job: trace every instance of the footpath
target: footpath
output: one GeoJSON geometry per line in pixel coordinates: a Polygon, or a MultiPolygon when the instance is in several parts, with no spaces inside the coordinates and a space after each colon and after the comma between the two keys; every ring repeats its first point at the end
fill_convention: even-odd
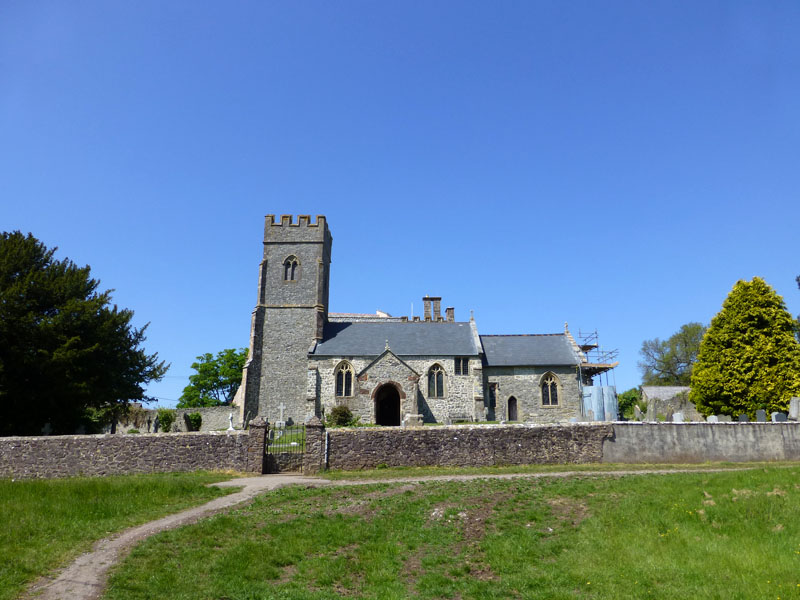
{"type": "Polygon", "coordinates": [[[415,483],[425,481],[455,481],[479,479],[544,478],[562,478],[580,476],[604,476],[615,477],[627,475],[664,474],[687,472],[717,472],[723,469],[692,469],[608,471],[570,471],[558,472],[427,476],[384,479],[333,480],[295,475],[268,475],[240,478],[212,484],[219,487],[241,487],[239,491],[198,506],[124,531],[112,537],[97,541],[92,550],[78,557],[73,563],[51,576],[42,578],[29,588],[23,598],[42,600],[94,600],[100,598],[106,586],[109,569],[123,558],[135,544],[157,533],[192,523],[249,501],[258,495],[287,485],[320,486],[338,486],[367,485],[379,483],[415,483]]]}

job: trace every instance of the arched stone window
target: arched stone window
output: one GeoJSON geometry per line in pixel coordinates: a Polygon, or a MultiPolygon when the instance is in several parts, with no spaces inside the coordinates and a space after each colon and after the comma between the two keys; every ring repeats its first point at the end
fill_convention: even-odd
{"type": "Polygon", "coordinates": [[[445,393],[444,384],[444,377],[445,373],[442,367],[438,364],[434,364],[430,369],[428,373],[428,397],[437,398],[444,397],[445,393]]]}
{"type": "Polygon", "coordinates": [[[352,366],[349,362],[345,361],[338,365],[335,371],[335,397],[349,397],[353,396],[353,392],[354,370],[352,366]]]}
{"type": "Polygon", "coordinates": [[[299,268],[300,264],[296,256],[292,255],[285,259],[283,264],[284,268],[284,281],[296,281],[299,277],[299,268]]]}
{"type": "Polygon", "coordinates": [[[552,373],[546,373],[542,379],[541,386],[542,406],[557,406],[559,402],[560,383],[557,377],[552,373]]]}

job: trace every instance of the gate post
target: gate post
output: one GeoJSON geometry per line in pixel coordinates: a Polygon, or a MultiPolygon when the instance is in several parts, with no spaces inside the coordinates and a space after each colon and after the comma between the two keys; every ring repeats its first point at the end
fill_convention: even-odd
{"type": "Polygon", "coordinates": [[[247,447],[246,463],[245,468],[246,472],[264,474],[266,444],[268,425],[267,421],[261,417],[257,417],[249,422],[249,433],[247,447]]]}
{"type": "Polygon", "coordinates": [[[308,421],[305,426],[306,437],[305,440],[305,452],[303,460],[303,473],[310,475],[316,474],[325,469],[325,426],[319,418],[315,416],[308,421]]]}

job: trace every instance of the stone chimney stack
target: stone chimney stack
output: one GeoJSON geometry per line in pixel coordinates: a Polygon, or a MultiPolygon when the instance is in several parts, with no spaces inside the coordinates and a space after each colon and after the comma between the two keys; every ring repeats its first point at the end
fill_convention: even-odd
{"type": "Polygon", "coordinates": [[[449,322],[454,322],[454,307],[448,307],[445,309],[446,317],[446,321],[449,322]]]}
{"type": "Polygon", "coordinates": [[[433,299],[426,295],[423,299],[424,309],[424,319],[426,322],[431,321],[431,300],[433,299]]]}
{"type": "Polygon", "coordinates": [[[442,321],[441,310],[441,297],[432,297],[431,299],[433,302],[433,320],[437,322],[442,321]]]}

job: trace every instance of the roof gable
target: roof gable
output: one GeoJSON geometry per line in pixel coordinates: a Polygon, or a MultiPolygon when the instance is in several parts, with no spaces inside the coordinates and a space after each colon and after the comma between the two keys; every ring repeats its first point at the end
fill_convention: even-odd
{"type": "Polygon", "coordinates": [[[394,354],[389,348],[386,348],[383,353],[374,360],[356,375],[360,376],[376,370],[387,371],[391,371],[397,376],[399,370],[413,375],[420,376],[417,372],[401,359],[394,354]]]}

